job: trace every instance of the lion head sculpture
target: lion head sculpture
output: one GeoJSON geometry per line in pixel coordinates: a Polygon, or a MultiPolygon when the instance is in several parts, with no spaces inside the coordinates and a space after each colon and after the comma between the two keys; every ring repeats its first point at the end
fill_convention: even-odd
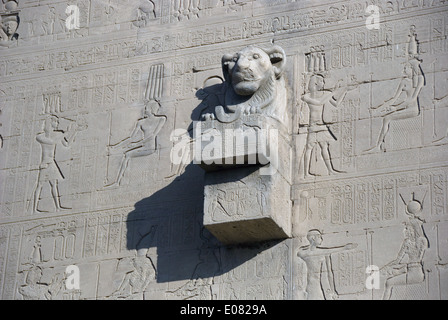
{"type": "Polygon", "coordinates": [[[225,82],[225,106],[219,106],[215,108],[215,115],[209,115],[213,118],[216,116],[219,122],[230,123],[240,119],[242,115],[257,114],[262,114],[276,119],[285,124],[287,116],[287,93],[283,74],[286,62],[286,55],[283,49],[278,46],[273,46],[268,49],[264,49],[254,46],[250,46],[232,55],[224,55],[222,59],[222,65],[225,82]]]}

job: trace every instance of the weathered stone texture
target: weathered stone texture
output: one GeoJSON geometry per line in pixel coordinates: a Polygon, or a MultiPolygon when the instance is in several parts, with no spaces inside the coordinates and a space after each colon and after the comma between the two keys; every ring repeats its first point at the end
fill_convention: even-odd
{"type": "Polygon", "coordinates": [[[2,0],[0,10],[0,299],[401,299],[448,299],[448,124],[448,4],[442,0],[371,1],[217,0],[74,0],[70,11],[66,0],[2,0]],[[238,177],[243,168],[207,173],[192,160],[193,121],[202,121],[201,115],[214,113],[222,103],[226,78],[222,67],[223,55],[236,53],[249,46],[264,47],[280,46],[286,55],[282,73],[288,123],[279,138],[280,161],[278,173],[268,178],[255,172],[238,177]],[[224,204],[228,213],[259,216],[259,222],[231,221],[241,233],[231,234],[232,241],[219,241],[203,224],[224,222],[218,207],[224,204]],[[67,266],[78,266],[81,280],[79,290],[65,287],[67,266]],[[380,289],[366,289],[367,267],[378,266],[380,289]],[[183,153],[187,163],[173,163],[174,149],[183,153]],[[248,202],[234,199],[247,188],[248,202]],[[216,174],[230,181],[210,183],[216,174]],[[205,219],[211,209],[217,216],[212,222],[205,219]],[[380,19],[379,30],[373,27],[377,13],[380,19]],[[221,195],[219,202],[206,200],[221,195]],[[175,149],[182,140],[186,147],[175,149]]]}

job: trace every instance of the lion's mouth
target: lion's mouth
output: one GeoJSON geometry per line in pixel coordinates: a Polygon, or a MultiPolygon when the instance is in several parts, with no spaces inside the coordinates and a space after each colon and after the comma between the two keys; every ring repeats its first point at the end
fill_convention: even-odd
{"type": "Polygon", "coordinates": [[[233,78],[234,82],[255,82],[260,81],[260,78],[253,75],[249,73],[243,73],[237,72],[239,73],[235,73],[233,78]]]}

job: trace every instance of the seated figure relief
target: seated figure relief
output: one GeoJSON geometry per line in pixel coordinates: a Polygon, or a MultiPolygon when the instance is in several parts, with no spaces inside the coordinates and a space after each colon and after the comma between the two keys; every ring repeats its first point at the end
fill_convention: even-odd
{"type": "Polygon", "coordinates": [[[150,20],[156,18],[155,7],[154,3],[152,1],[148,0],[140,0],[138,6],[135,11],[135,17],[133,22],[134,26],[139,27],[146,27],[150,20]]]}
{"type": "Polygon", "coordinates": [[[249,46],[238,52],[232,55],[228,54],[224,55],[222,59],[222,65],[225,82],[224,106],[217,106],[215,110],[214,114],[204,114],[203,120],[217,120],[224,123],[231,123],[236,121],[244,115],[257,114],[262,114],[278,120],[283,124],[287,124],[287,93],[283,74],[286,62],[286,55],[284,50],[278,46],[272,46],[271,48],[265,49],[253,46],[249,46]]]}
{"type": "Polygon", "coordinates": [[[118,174],[114,182],[105,186],[106,187],[119,187],[126,172],[131,159],[143,157],[151,155],[158,151],[157,138],[159,133],[165,124],[167,119],[166,116],[157,114],[157,112],[161,106],[159,101],[154,100],[145,102],[145,108],[143,112],[143,117],[138,120],[130,136],[126,138],[117,144],[108,146],[110,155],[110,151],[118,148],[123,150],[123,155],[118,174]]]}
{"type": "Polygon", "coordinates": [[[415,195],[413,195],[413,200],[407,203],[402,198],[406,206],[406,214],[409,220],[404,223],[404,228],[403,232],[404,238],[398,254],[396,258],[384,266],[381,270],[383,276],[386,280],[383,296],[383,300],[390,300],[394,289],[401,286],[415,285],[423,283],[426,279],[424,264],[424,259],[425,253],[429,247],[429,240],[426,235],[423,226],[425,221],[420,218],[423,211],[423,203],[415,199],[415,195]]]}
{"type": "Polygon", "coordinates": [[[420,95],[426,84],[426,79],[421,66],[423,60],[419,58],[420,49],[420,45],[418,40],[415,25],[411,26],[406,45],[406,54],[407,60],[404,64],[402,77],[395,94],[392,98],[377,106],[372,106],[371,110],[378,109],[382,111],[382,126],[376,144],[364,152],[369,153],[382,151],[386,152],[386,139],[390,129],[391,122],[393,121],[409,119],[417,117],[421,114],[420,101],[420,95]]]}
{"type": "Polygon", "coordinates": [[[386,151],[385,146],[385,140],[390,129],[390,125],[392,121],[408,119],[416,117],[420,115],[420,111],[419,96],[425,84],[425,78],[420,66],[421,61],[417,59],[413,59],[404,64],[403,76],[397,89],[395,96],[381,105],[376,107],[372,107],[372,109],[384,108],[385,112],[383,116],[382,127],[377,142],[375,146],[365,151],[366,152],[386,151]],[[399,98],[403,96],[405,97],[400,102],[399,98]]]}

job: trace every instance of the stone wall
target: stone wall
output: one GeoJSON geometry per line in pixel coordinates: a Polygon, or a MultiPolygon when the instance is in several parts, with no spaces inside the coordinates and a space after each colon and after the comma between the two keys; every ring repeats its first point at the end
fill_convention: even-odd
{"type": "MultiPolygon", "coordinates": [[[[3,0],[0,6],[2,32],[0,36],[0,299],[380,299],[448,299],[448,124],[448,4],[441,0],[298,1],[290,0],[75,0],[71,2],[56,0],[3,0]],[[289,138],[292,155],[284,165],[291,174],[290,236],[286,239],[223,246],[204,226],[205,171],[196,163],[174,164],[172,158],[176,143],[175,130],[191,131],[193,121],[201,121],[201,114],[218,104],[224,79],[220,58],[251,45],[265,47],[274,44],[286,51],[285,81],[288,93],[289,138]],[[67,266],[79,267],[80,288],[67,288],[67,266]],[[379,275],[379,289],[367,289],[365,281],[379,275]],[[373,24],[380,18],[379,29],[373,24]]],[[[269,198],[283,197],[285,191],[269,189],[269,198]]],[[[238,200],[233,196],[223,197],[231,203],[238,200]]]]}

